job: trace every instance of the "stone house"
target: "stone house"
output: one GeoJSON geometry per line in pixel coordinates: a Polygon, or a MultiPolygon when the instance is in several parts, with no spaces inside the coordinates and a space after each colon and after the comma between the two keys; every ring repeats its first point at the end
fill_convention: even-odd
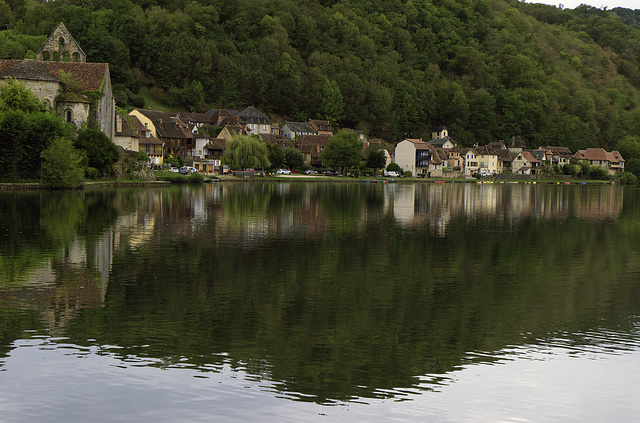
{"type": "Polygon", "coordinates": [[[137,131],[131,128],[127,120],[116,110],[116,117],[114,138],[113,141],[116,145],[120,146],[126,150],[138,152],[139,150],[139,140],[140,136],[137,131]]]}
{"type": "Polygon", "coordinates": [[[296,141],[295,148],[299,150],[303,155],[305,165],[317,168],[322,167],[321,156],[322,153],[332,135],[303,135],[296,141]]]}
{"type": "Polygon", "coordinates": [[[114,140],[116,119],[115,102],[112,91],[109,67],[107,63],[87,63],[85,54],[61,22],[55,29],[37,53],[37,60],[0,60],[0,80],[14,78],[25,85],[29,89],[53,111],[67,122],[80,127],[85,124],[94,125],[107,135],[109,139],[114,140]]]}
{"type": "Polygon", "coordinates": [[[573,154],[569,148],[566,147],[548,146],[545,148],[547,160],[551,160],[550,161],[552,165],[562,166],[566,164],[569,164],[570,160],[573,156],[573,154]]]}

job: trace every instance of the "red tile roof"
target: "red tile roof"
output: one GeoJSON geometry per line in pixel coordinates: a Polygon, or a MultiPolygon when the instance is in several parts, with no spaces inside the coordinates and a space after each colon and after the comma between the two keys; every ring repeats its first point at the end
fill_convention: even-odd
{"type": "Polygon", "coordinates": [[[54,81],[58,82],[62,81],[60,72],[63,71],[72,76],[72,79],[78,83],[83,91],[98,91],[103,87],[103,83],[109,72],[108,64],[104,63],[95,63],[55,62],[51,62],[31,60],[0,60],[0,78],[13,77],[19,79],[49,81],[54,81]]]}

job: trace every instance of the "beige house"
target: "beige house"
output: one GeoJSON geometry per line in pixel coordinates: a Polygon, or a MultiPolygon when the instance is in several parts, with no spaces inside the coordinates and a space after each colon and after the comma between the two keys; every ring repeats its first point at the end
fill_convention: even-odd
{"type": "Polygon", "coordinates": [[[547,158],[550,160],[551,164],[561,166],[569,164],[570,160],[573,156],[573,154],[569,148],[565,147],[547,146],[545,149],[547,158]]]}
{"type": "Polygon", "coordinates": [[[395,159],[397,164],[405,171],[411,172],[412,176],[431,177],[438,177],[442,176],[443,162],[434,146],[430,144],[417,139],[405,139],[396,145],[395,152],[395,159]]]}
{"type": "Polygon", "coordinates": [[[232,125],[226,125],[217,136],[218,139],[223,139],[228,142],[236,135],[248,135],[244,127],[240,126],[232,125]]]}
{"type": "Polygon", "coordinates": [[[601,148],[590,148],[585,150],[580,150],[575,153],[574,157],[581,161],[586,161],[591,166],[599,166],[607,170],[610,174],[615,175],[621,174],[624,170],[624,160],[618,151],[608,152],[601,148]]]}
{"type": "Polygon", "coordinates": [[[481,146],[473,148],[475,149],[477,155],[478,169],[479,172],[486,172],[491,174],[495,174],[502,173],[503,166],[502,163],[499,159],[499,157],[489,145],[481,146]]]}
{"type": "Polygon", "coordinates": [[[138,152],[139,150],[139,134],[135,130],[131,128],[129,124],[126,120],[120,113],[116,111],[115,133],[113,141],[116,145],[120,146],[126,150],[138,152]]]}
{"type": "Polygon", "coordinates": [[[462,148],[460,153],[463,164],[462,163],[464,177],[467,178],[472,177],[474,174],[479,172],[479,168],[478,157],[476,152],[474,148],[462,148]]]}
{"type": "Polygon", "coordinates": [[[149,130],[152,136],[161,141],[164,145],[164,154],[169,154],[175,157],[179,156],[185,158],[190,157],[193,152],[194,144],[194,138],[191,130],[192,126],[180,120],[177,114],[143,109],[135,109],[128,114],[137,118],[144,127],[149,130]]]}
{"type": "Polygon", "coordinates": [[[271,134],[271,124],[267,116],[253,106],[249,106],[237,114],[241,118],[247,133],[250,135],[271,134]]]}
{"type": "Polygon", "coordinates": [[[151,164],[162,166],[164,162],[164,143],[153,136],[150,129],[144,126],[137,117],[133,116],[131,118],[132,125],[139,135],[139,151],[145,152],[149,157],[151,164]]]}

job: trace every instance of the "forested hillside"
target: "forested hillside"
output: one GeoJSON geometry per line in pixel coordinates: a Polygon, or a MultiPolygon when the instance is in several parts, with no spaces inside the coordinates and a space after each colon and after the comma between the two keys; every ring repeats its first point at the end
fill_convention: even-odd
{"type": "Polygon", "coordinates": [[[34,0],[0,0],[0,58],[35,58],[35,52],[58,22],[63,22],[86,52],[88,61],[109,62],[120,106],[142,106],[141,92],[150,92],[158,102],[200,112],[212,107],[237,108],[252,104],[271,116],[295,120],[322,117],[393,142],[404,137],[429,136],[433,125],[445,125],[463,146],[521,135],[530,147],[561,144],[574,150],[591,146],[613,147],[622,136],[640,133],[640,12],[623,9],[605,10],[584,6],[571,10],[507,0],[58,0],[46,2],[34,0]]]}

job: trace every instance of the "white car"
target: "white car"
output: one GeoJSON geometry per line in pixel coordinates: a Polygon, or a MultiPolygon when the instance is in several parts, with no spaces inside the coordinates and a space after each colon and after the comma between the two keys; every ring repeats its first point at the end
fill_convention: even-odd
{"type": "Polygon", "coordinates": [[[384,171],[384,176],[391,177],[399,177],[400,175],[395,171],[384,171]]]}
{"type": "Polygon", "coordinates": [[[291,171],[287,169],[278,169],[277,171],[276,169],[276,174],[279,175],[287,175],[291,174],[291,171]]]}

